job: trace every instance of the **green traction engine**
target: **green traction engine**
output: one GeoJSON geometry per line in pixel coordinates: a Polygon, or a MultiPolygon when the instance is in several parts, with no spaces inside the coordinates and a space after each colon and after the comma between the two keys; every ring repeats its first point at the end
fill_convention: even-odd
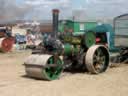
{"type": "Polygon", "coordinates": [[[79,35],[75,35],[72,33],[67,32],[63,33],[59,33],[58,30],[58,18],[59,10],[55,9],[53,11],[53,33],[49,35],[45,36],[41,44],[41,48],[38,51],[38,53],[34,51],[32,52],[34,53],[27,58],[26,59],[24,63],[27,76],[39,79],[52,80],[59,78],[59,77],[63,71],[80,72],[88,71],[89,73],[96,74],[100,73],[105,72],[109,65],[109,53],[107,48],[104,44],[96,42],[96,33],[91,31],[88,31],[83,34],[79,35]]]}

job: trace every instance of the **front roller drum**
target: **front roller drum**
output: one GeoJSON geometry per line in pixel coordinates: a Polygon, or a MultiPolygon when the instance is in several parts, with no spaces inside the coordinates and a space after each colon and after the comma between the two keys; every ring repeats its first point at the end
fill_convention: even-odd
{"type": "Polygon", "coordinates": [[[62,59],[59,58],[61,57],[57,57],[56,61],[54,57],[55,56],[47,55],[33,55],[29,56],[26,60],[24,66],[25,64],[25,69],[27,76],[39,79],[50,80],[48,81],[58,79],[60,75],[63,70],[63,66],[62,68],[63,63],[62,59]]]}
{"type": "Polygon", "coordinates": [[[109,53],[106,47],[102,45],[95,45],[91,47],[90,47],[87,52],[85,58],[85,63],[88,71],[94,74],[96,74],[101,73],[106,71],[109,65],[109,53]]]}

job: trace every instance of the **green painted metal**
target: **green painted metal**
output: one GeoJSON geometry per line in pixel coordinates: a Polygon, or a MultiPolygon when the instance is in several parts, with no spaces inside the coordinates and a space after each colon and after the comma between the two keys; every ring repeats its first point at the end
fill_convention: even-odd
{"type": "Polygon", "coordinates": [[[74,31],[73,36],[77,36],[84,35],[86,33],[84,32],[75,32],[74,31]]]}
{"type": "MultiPolygon", "coordinates": [[[[63,69],[62,67],[63,61],[59,58],[58,57],[57,62],[56,64],[59,65],[55,67],[51,67],[45,68],[45,75],[48,80],[53,80],[57,79],[60,75],[63,69]]],[[[48,59],[47,64],[54,64],[54,56],[52,56],[48,59]]],[[[44,74],[44,73],[43,72],[43,74],[44,74]]]]}
{"type": "Polygon", "coordinates": [[[96,43],[96,37],[94,32],[86,32],[84,40],[85,46],[88,48],[96,43]]]}
{"type": "Polygon", "coordinates": [[[97,26],[97,22],[85,22],[85,30],[89,30],[95,28],[97,26]]]}
{"type": "Polygon", "coordinates": [[[80,45],[81,43],[82,38],[75,36],[77,37],[73,36],[72,36],[71,40],[72,38],[71,44],[76,45],[80,45]]]}
{"type": "MultiPolygon", "coordinates": [[[[107,24],[97,25],[97,22],[79,22],[68,20],[66,20],[66,24],[67,28],[73,28],[74,32],[72,33],[76,36],[82,34],[86,33],[85,32],[80,30],[80,25],[81,23],[84,24],[84,29],[87,30],[91,30],[96,33],[104,33],[104,31],[107,35],[108,42],[109,46],[109,49],[112,53],[114,51],[118,51],[119,49],[115,47],[115,42],[114,44],[115,41],[114,40],[115,36],[114,38],[115,34],[113,28],[110,24],[107,24]]],[[[63,25],[62,22],[60,26],[63,27],[63,28],[60,28],[62,33],[63,31],[64,33],[64,23],[63,25]]]]}
{"type": "Polygon", "coordinates": [[[69,20],[63,20],[59,21],[59,28],[58,26],[59,32],[64,32],[70,30],[68,29],[73,29],[74,31],[74,28],[73,21],[69,20]]]}
{"type": "Polygon", "coordinates": [[[65,34],[63,38],[65,42],[70,43],[72,42],[72,38],[71,34],[67,33],[66,36],[65,34]]]}
{"type": "Polygon", "coordinates": [[[80,23],[78,22],[74,22],[74,32],[81,32],[80,29],[80,23]]]}
{"type": "Polygon", "coordinates": [[[63,38],[65,42],[75,45],[77,44],[78,45],[79,44],[80,46],[81,42],[81,38],[78,36],[74,36],[73,34],[67,33],[66,34],[63,38]]]}
{"type": "Polygon", "coordinates": [[[69,20],[63,20],[59,21],[59,32],[64,32],[65,30],[66,28],[66,30],[71,29],[73,29],[74,34],[75,33],[84,32],[84,30],[88,30],[93,28],[96,27],[97,23],[98,22],[85,22],[87,21],[83,22],[85,21],[82,22],[69,20]],[[84,24],[84,29],[82,30],[80,29],[80,25],[83,24],[84,24]]]}
{"type": "Polygon", "coordinates": [[[80,46],[81,45],[72,45],[67,43],[67,44],[64,45],[64,54],[68,56],[72,55],[73,54],[77,54],[78,53],[80,49],[79,50],[80,46]]]}
{"type": "Polygon", "coordinates": [[[58,26],[58,30],[59,32],[63,32],[64,28],[63,24],[62,23],[61,21],[58,26]]]}
{"type": "Polygon", "coordinates": [[[73,45],[67,43],[67,44],[64,45],[64,54],[68,56],[72,54],[73,50],[73,45]]]}

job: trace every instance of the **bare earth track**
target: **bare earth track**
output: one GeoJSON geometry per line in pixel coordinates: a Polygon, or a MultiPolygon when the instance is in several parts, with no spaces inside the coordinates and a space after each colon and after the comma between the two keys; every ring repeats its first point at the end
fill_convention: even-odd
{"type": "Polygon", "coordinates": [[[60,79],[52,81],[49,82],[49,81],[38,80],[26,77],[25,74],[23,63],[25,58],[30,55],[30,52],[25,51],[23,52],[15,52],[4,54],[0,54],[0,96],[128,96],[128,66],[123,64],[119,67],[113,68],[109,68],[105,73],[97,75],[92,75],[85,73],[69,74],[71,73],[63,73],[60,79]]]}

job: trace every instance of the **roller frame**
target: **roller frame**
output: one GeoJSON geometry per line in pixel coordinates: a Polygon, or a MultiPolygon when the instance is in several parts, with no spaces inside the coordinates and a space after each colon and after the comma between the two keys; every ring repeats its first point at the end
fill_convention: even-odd
{"type": "MultiPolygon", "coordinates": [[[[51,56],[52,58],[52,55],[43,55],[35,54],[30,56],[25,60],[24,65],[25,65],[25,69],[27,76],[39,79],[41,79],[50,80],[48,81],[53,80],[59,78],[60,73],[57,77],[53,78],[50,78],[47,73],[46,70],[46,68],[51,67],[58,67],[57,64],[49,64],[48,66],[47,61],[48,63],[47,59],[48,61],[51,56]]],[[[59,60],[63,60],[61,59],[59,58],[59,60]]],[[[61,65],[60,67],[62,67],[61,65]]]]}

